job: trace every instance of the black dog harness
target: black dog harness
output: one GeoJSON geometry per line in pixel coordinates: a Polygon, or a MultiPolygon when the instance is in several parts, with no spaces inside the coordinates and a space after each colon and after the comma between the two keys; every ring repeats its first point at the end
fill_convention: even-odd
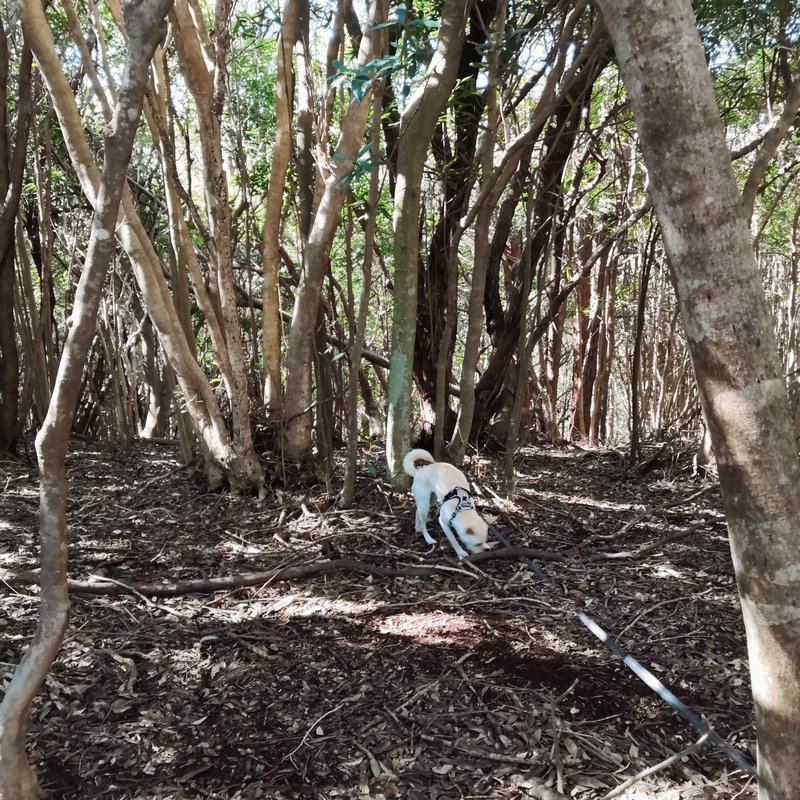
{"type": "Polygon", "coordinates": [[[459,500],[450,517],[450,524],[460,512],[467,510],[476,510],[470,494],[468,490],[462,487],[455,487],[442,498],[441,505],[453,499],[459,500]]]}

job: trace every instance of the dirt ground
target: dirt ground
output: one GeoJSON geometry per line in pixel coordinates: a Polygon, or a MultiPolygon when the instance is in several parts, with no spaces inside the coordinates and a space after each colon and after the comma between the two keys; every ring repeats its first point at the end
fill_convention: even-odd
{"type": "MultiPolygon", "coordinates": [[[[381,481],[382,453],[363,450],[355,507],[345,511],[304,473],[269,465],[275,476],[267,500],[207,492],[168,445],[136,443],[126,447],[74,440],[68,460],[73,618],[60,655],[31,713],[30,752],[43,786],[53,798],[493,798],[590,799],[617,796],[632,798],[754,798],[747,775],[682,719],[579,622],[577,611],[587,614],[751,760],[754,738],[744,640],[718,489],[691,476],[688,459],[665,451],[646,469],[631,469],[619,453],[530,448],[520,453],[514,501],[499,498],[496,464],[476,457],[466,468],[476,485],[476,503],[513,545],[541,550],[534,562],[547,575],[544,581],[518,560],[494,558],[476,563],[457,562],[445,541],[431,552],[413,529],[412,496],[392,493],[381,481]]],[[[37,566],[37,483],[35,465],[24,458],[0,461],[0,663],[0,679],[5,686],[35,628],[37,589],[16,576],[37,566]]]]}

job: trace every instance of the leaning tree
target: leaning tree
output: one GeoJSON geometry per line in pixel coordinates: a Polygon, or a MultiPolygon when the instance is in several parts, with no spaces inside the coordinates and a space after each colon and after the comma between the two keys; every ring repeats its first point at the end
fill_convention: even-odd
{"type": "Polygon", "coordinates": [[[620,71],[627,87],[651,179],[653,201],[661,226],[704,411],[716,455],[749,652],[759,751],[759,796],[765,800],[800,797],[800,553],[796,543],[800,522],[800,470],[786,389],[770,312],[761,284],[747,222],[749,210],[738,191],[711,80],[690,0],[598,0],[615,48],[620,71]]]}

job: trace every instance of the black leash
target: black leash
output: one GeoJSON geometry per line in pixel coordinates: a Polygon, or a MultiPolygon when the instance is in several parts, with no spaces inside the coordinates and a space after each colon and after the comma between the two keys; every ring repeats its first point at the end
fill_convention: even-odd
{"type": "MultiPolygon", "coordinates": [[[[547,576],[533,560],[527,557],[521,558],[519,559],[527,565],[529,569],[541,579],[546,580],[547,576]]],[[[509,541],[499,531],[493,524],[487,523],[489,529],[500,542],[506,547],[510,547],[511,545],[509,541]]]]}
{"type": "MultiPolygon", "coordinates": [[[[587,615],[581,612],[573,611],[583,625],[620,658],[625,665],[666,702],[682,717],[693,726],[704,734],[744,772],[750,775],[756,775],[755,766],[737,749],[732,746],[713,730],[710,724],[687,706],[661,681],[617,643],[606,631],[587,615]]],[[[546,581],[548,578],[538,565],[529,558],[520,558],[536,576],[546,581]]],[[[505,547],[511,546],[509,542],[492,523],[487,523],[489,529],[505,547]]]]}

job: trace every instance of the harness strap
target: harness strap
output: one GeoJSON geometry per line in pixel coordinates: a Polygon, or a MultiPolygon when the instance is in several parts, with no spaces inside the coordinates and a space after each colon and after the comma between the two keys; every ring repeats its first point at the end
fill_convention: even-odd
{"type": "Polygon", "coordinates": [[[474,510],[475,507],[470,494],[468,490],[462,487],[455,487],[442,498],[441,505],[453,499],[459,499],[451,515],[449,522],[451,523],[459,513],[465,510],[474,510]]]}

